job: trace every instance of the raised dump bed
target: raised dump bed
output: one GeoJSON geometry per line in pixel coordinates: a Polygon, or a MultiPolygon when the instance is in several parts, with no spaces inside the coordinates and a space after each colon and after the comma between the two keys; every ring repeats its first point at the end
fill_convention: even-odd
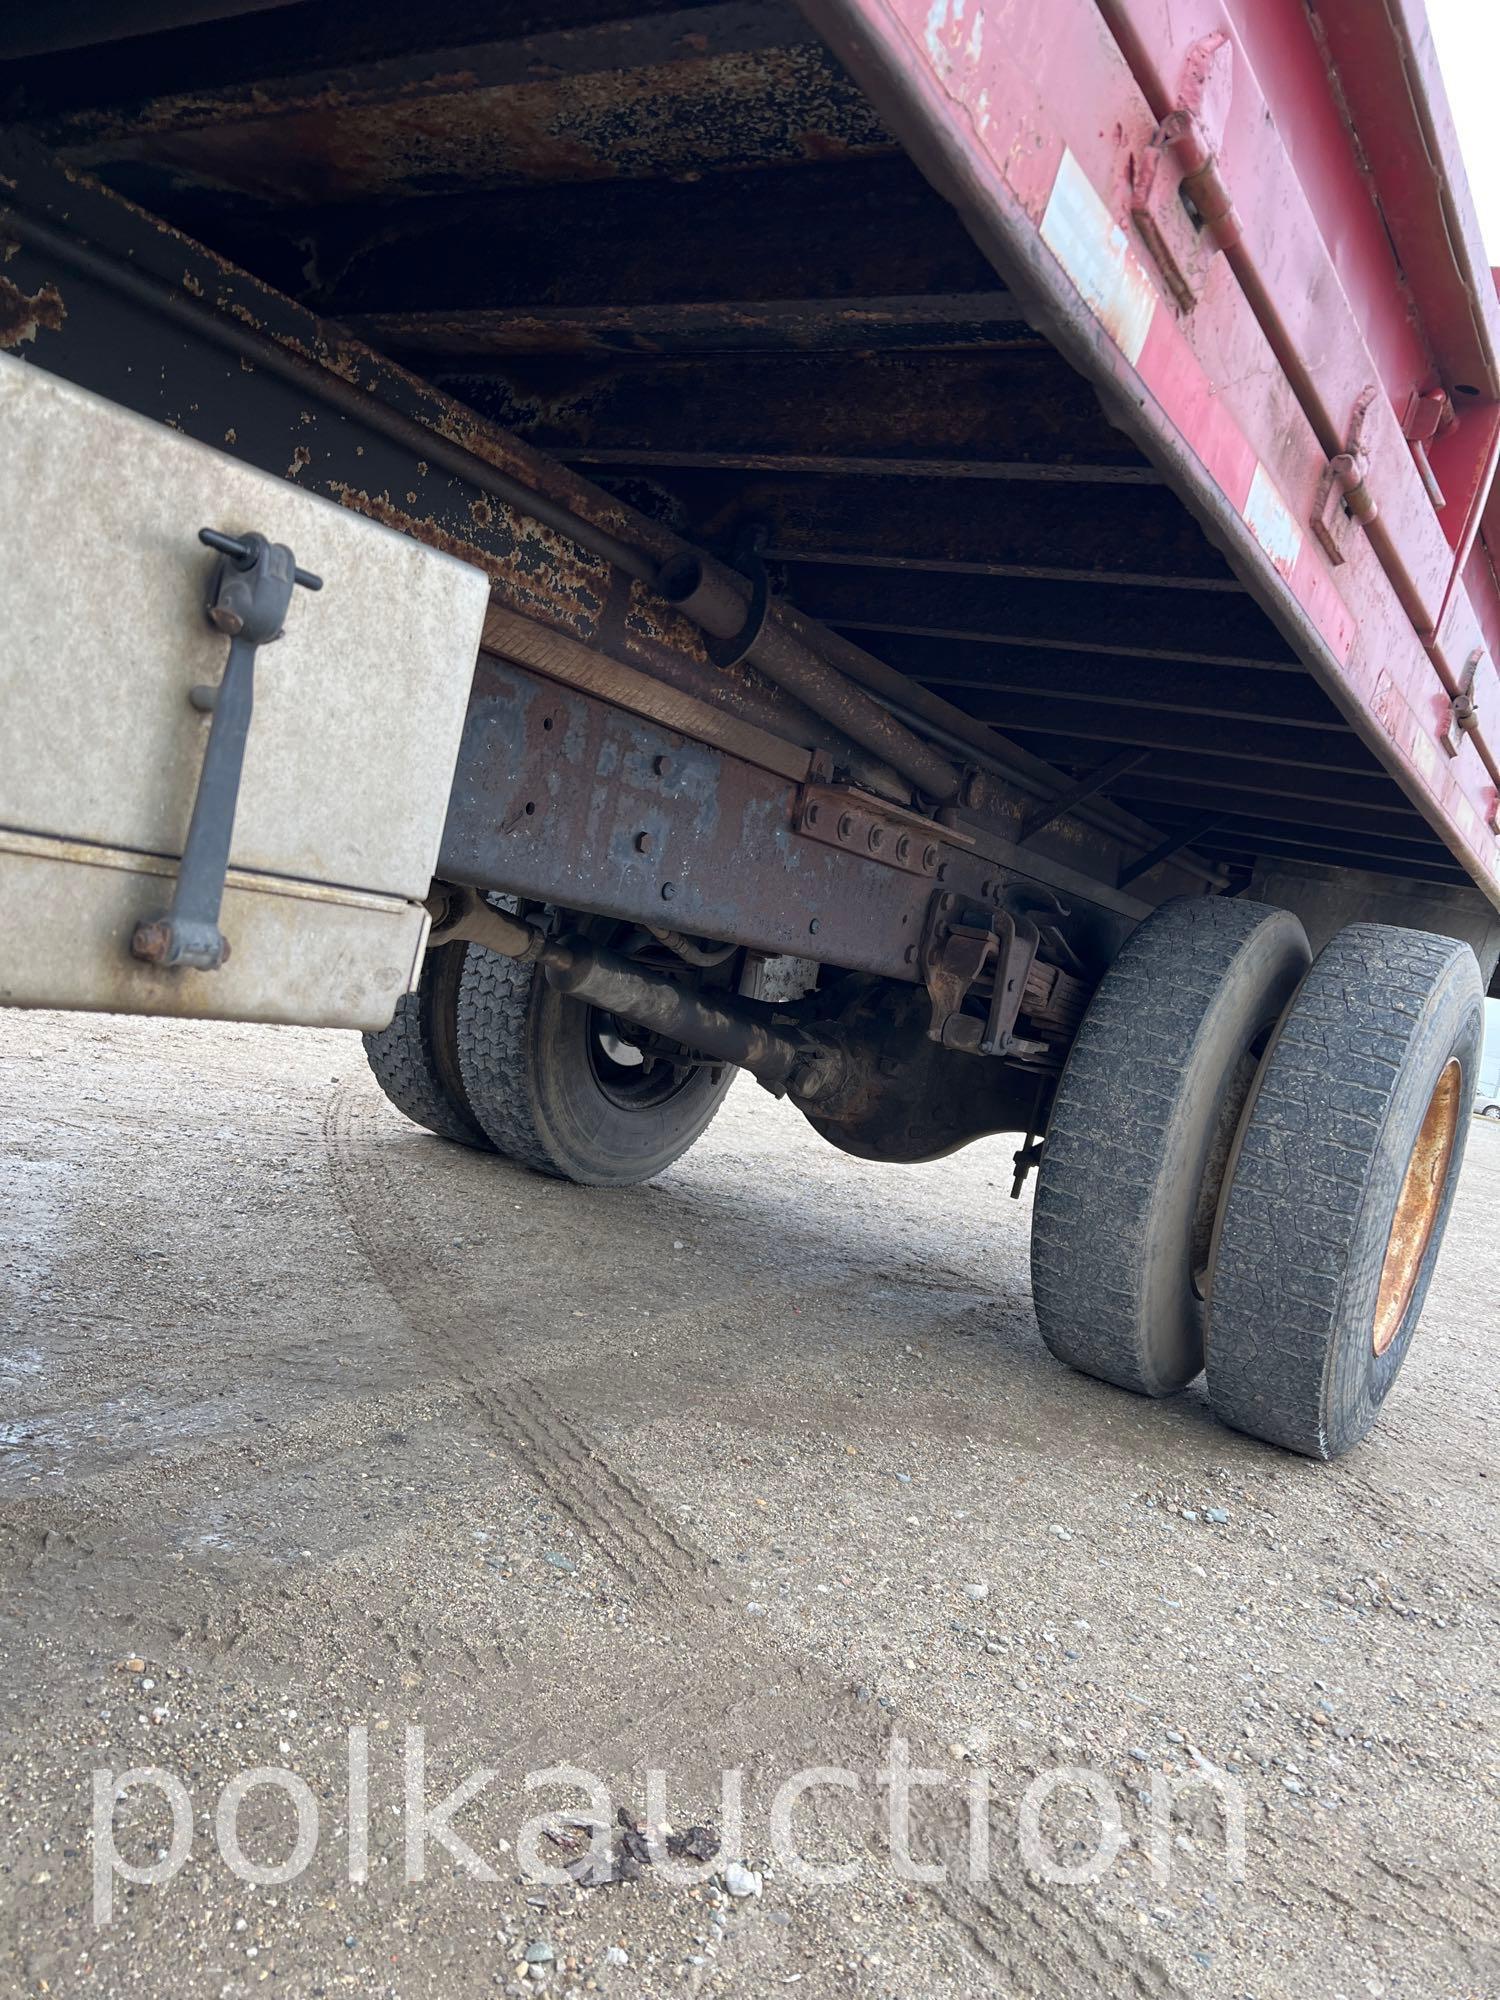
{"type": "MultiPolygon", "coordinates": [[[[411,748],[406,823],[447,816],[429,871],[375,852],[353,892],[393,896],[430,935],[419,979],[396,959],[340,1013],[277,995],[274,956],[234,971],[103,932],[45,976],[23,951],[6,977],[11,999],[378,1022],[371,1058],[387,1092],[433,1130],[584,1181],[639,1180],[691,1144],[742,1063],[853,1155],[919,1161],[992,1130],[1019,1132],[1018,1185],[1040,1158],[1035,1279],[1043,1336],[1075,1365],[1157,1394],[1199,1372],[1231,1422],[1314,1454],[1343,1449],[1370,1423],[1414,1331],[1462,1151],[1483,990],[1500,950],[1500,594],[1492,564],[1500,322],[1420,6],[1340,0],[1015,0],[820,0],[650,8],[260,7],[149,0],[22,19],[1,29],[0,339],[19,360],[299,489],[283,520],[268,482],[214,528],[302,545],[316,498],[472,566],[489,588],[462,742],[443,753],[399,682],[351,637],[330,670],[364,683],[378,739],[411,748]]],[[[199,795],[197,739],[177,687],[180,753],[121,783],[155,786],[144,873],[171,877],[199,795]]],[[[0,795],[11,885],[40,838],[83,839],[83,805],[65,774],[45,815],[19,783],[0,795]]],[[[7,704],[44,702],[48,662],[14,612],[7,704]]],[[[191,599],[207,562],[183,514],[149,544],[191,599]]],[[[358,793],[363,753],[332,731],[325,754],[358,793]]],[[[359,561],[388,587],[389,540],[372,532],[359,561]]],[[[13,505],[37,469],[10,454],[13,505]]],[[[384,761],[363,801],[400,792],[384,761]]],[[[474,640],[448,620],[462,680],[474,640]]]]}

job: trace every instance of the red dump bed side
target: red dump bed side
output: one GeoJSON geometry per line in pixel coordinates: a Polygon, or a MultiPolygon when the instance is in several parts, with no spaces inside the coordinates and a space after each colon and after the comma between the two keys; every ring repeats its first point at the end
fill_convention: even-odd
{"type": "Polygon", "coordinates": [[[1421,0],[966,0],[815,0],[808,10],[1059,346],[1097,384],[1109,413],[1163,470],[1323,686],[1493,902],[1500,903],[1500,588],[1500,506],[1492,496],[1500,431],[1500,314],[1421,0]]]}

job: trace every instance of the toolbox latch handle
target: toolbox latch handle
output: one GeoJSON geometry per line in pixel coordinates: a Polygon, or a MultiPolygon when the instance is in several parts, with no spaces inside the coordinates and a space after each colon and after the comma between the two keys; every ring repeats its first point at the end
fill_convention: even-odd
{"type": "Polygon", "coordinates": [[[218,926],[252,709],[257,649],[281,638],[294,587],[320,591],[323,579],[297,566],[291,549],[254,532],[237,537],[204,527],[198,540],[219,554],[205,610],[210,624],[229,638],[228,658],[219,684],[192,688],[189,699],[212,718],[190,822],[171,902],[164,913],[136,924],[129,947],[135,957],[166,969],[186,967],[212,972],[228,959],[231,947],[218,926]]]}

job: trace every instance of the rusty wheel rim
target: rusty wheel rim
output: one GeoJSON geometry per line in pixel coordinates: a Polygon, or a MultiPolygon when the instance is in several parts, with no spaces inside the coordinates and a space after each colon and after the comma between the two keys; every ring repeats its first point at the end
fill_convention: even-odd
{"type": "Polygon", "coordinates": [[[1461,1107],[1461,1063],[1454,1057],[1445,1064],[1432,1093],[1401,1186],[1381,1276],[1372,1333],[1374,1353],[1384,1355],[1402,1325],[1427,1254],[1448,1177],[1461,1107]]]}

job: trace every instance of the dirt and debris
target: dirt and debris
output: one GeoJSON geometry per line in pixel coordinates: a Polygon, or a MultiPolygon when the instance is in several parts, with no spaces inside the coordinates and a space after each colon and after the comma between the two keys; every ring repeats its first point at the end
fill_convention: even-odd
{"type": "Polygon", "coordinates": [[[1115,1998],[1433,2000],[1500,1991],[1499,1811],[1492,1765],[1500,1636],[1494,1449],[1500,1128],[1475,1124],[1445,1260],[1403,1377],[1369,1443],[1331,1467],[1287,1457],[1220,1428],[1198,1390],[1155,1405],[1070,1375],[1039,1344],[1026,1288],[1029,1203],[1007,1200],[1013,1139],[983,1143],[925,1170],[860,1166],[825,1146],[790,1108],[741,1081],[699,1146],[647,1188],[599,1193],[547,1181],[419,1133],[379,1097],[353,1035],[10,1012],[0,1034],[5,1229],[0,1274],[0,1990],[20,1995],[445,1999],[468,1995],[960,2000],[996,1991],[1115,1998]],[[1086,1772],[1120,1816],[1120,1848],[1094,1881],[1043,1880],[1022,1847],[1028,1798],[1054,1861],[1087,1859],[1102,1819],[1075,1781],[1037,1805],[1058,1772],[1086,1772]],[[97,1836],[95,1785],[146,1767],[181,1781],[187,1802],[179,1867],[172,1804],[158,1786],[128,1788],[97,1836]],[[909,1877],[895,1865],[888,1808],[898,1749],[917,1775],[909,1877]],[[99,1922],[95,1860],[113,1841],[123,1872],[99,1922]],[[1230,1868],[1221,1797],[1243,1804],[1243,1873],[1230,1868]],[[233,1871],[220,1846],[224,1817],[263,1880],[233,1871]],[[778,1858],[777,1798],[811,1876],[778,1858]],[[610,1872],[593,1887],[568,1870],[598,1844],[610,1872]],[[318,1839],[300,1872],[282,1873],[315,1815],[318,1839]]]}
{"type": "Polygon", "coordinates": [[[634,1820],[624,1806],[617,1808],[615,1825],[602,1845],[596,1836],[604,1830],[595,1822],[575,1817],[566,1823],[564,1833],[548,1829],[549,1836],[573,1856],[565,1863],[565,1872],[580,1888],[593,1888],[638,1881],[643,1869],[652,1865],[656,1857],[648,1831],[634,1820]],[[586,1852],[576,1852],[581,1843],[586,1845],[586,1852]]]}
{"type": "MultiPolygon", "coordinates": [[[[681,1830],[665,1826],[654,1828],[619,1805],[613,1824],[582,1814],[563,1815],[556,1825],[542,1828],[545,1837],[566,1852],[565,1873],[581,1888],[596,1888],[639,1881],[643,1870],[655,1865],[662,1850],[674,1860],[702,1863],[713,1861],[720,1853],[720,1836],[711,1826],[696,1824],[681,1830]]],[[[732,1886],[749,1875],[741,1863],[730,1862],[725,1871],[724,1881],[728,1894],[747,1893],[732,1886]]]]}
{"type": "Polygon", "coordinates": [[[719,1852],[719,1836],[711,1827],[695,1825],[669,1834],[667,1838],[668,1851],[675,1857],[702,1862],[713,1860],[719,1852]]]}

